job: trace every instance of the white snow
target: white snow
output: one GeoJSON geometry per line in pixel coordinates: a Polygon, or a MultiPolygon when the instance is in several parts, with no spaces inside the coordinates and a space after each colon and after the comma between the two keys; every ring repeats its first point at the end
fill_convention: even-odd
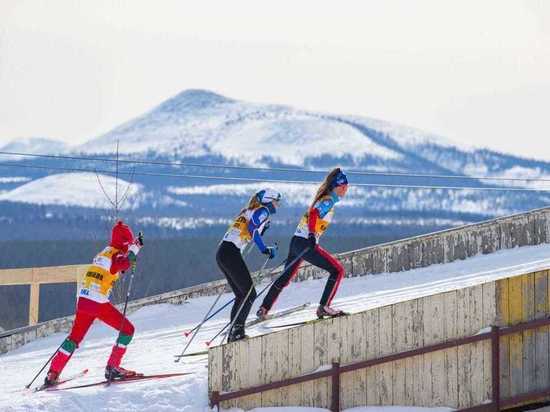
{"type": "MultiPolygon", "coordinates": [[[[16,350],[0,356],[0,369],[2,373],[2,384],[0,388],[0,410],[8,412],[61,410],[68,411],[209,411],[207,396],[207,357],[203,355],[188,359],[179,364],[173,363],[173,355],[179,353],[186,341],[182,333],[197,324],[213,301],[215,297],[203,297],[190,300],[182,305],[161,304],[144,308],[129,316],[136,327],[136,335],[128,350],[124,365],[145,373],[194,372],[188,377],[130,383],[109,388],[97,387],[69,391],[32,394],[22,389],[64,338],[66,334],[60,333],[30,343],[16,350]]],[[[335,306],[353,312],[361,311],[402,301],[478,284],[506,277],[550,268],[550,244],[502,251],[488,255],[481,255],[462,261],[403,272],[345,279],[334,302],[335,306]]],[[[68,375],[90,367],[89,376],[79,379],[80,384],[102,379],[103,368],[117,334],[97,321],[64,372],[68,375]]],[[[282,294],[274,310],[282,310],[303,302],[317,302],[324,288],[324,279],[291,284],[282,294]]],[[[218,317],[206,323],[189,349],[193,352],[205,349],[204,342],[210,339],[228,320],[229,313],[226,309],[218,317]]],[[[372,408],[355,409],[347,412],[418,412],[430,409],[408,408],[372,408]]],[[[314,305],[302,311],[288,315],[283,322],[312,319],[314,305]]],[[[246,331],[253,336],[269,332],[261,324],[246,331]]],[[[311,412],[316,409],[286,408],[286,412],[294,411],[311,412]]],[[[282,412],[282,409],[264,408],[257,412],[282,412]]],[[[222,296],[221,303],[230,300],[231,294],[222,296]]],[[[440,408],[431,410],[441,412],[449,409],[440,408]]],[[[282,321],[274,318],[271,324],[282,321]]]]}
{"type": "Polygon", "coordinates": [[[22,183],[30,181],[31,179],[27,177],[17,176],[13,177],[0,177],[0,183],[4,184],[9,183],[22,183]]]}
{"type": "MultiPolygon", "coordinates": [[[[109,197],[114,203],[117,183],[116,178],[105,175],[98,175],[91,173],[63,173],[51,175],[29,182],[14,189],[0,194],[0,200],[48,205],[78,206],[92,208],[111,208],[112,206],[102,191],[98,178],[109,197]]],[[[120,209],[136,208],[138,204],[137,198],[141,185],[118,179],[118,198],[120,202],[128,189],[127,200],[119,205],[120,209]]]]}

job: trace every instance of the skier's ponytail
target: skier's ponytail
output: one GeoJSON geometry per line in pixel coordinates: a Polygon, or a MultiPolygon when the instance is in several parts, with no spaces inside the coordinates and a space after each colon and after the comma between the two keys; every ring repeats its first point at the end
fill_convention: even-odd
{"type": "Polygon", "coordinates": [[[258,198],[257,193],[254,193],[249,200],[248,205],[244,208],[241,210],[240,214],[244,213],[247,210],[251,210],[259,208],[261,205],[261,204],[258,198]]]}
{"type": "Polygon", "coordinates": [[[329,193],[331,189],[331,184],[339,173],[341,173],[341,168],[334,168],[325,178],[324,182],[320,186],[310,206],[311,209],[319,199],[329,193]]]}

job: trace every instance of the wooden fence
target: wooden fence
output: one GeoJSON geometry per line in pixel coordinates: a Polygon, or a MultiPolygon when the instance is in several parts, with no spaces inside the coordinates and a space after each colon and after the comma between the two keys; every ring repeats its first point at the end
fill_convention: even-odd
{"type": "Polygon", "coordinates": [[[71,265],[67,266],[61,266],[34,268],[6,269],[0,271],[0,286],[30,285],[29,311],[29,325],[34,325],[38,323],[39,319],[40,295],[40,285],[45,284],[68,283],[78,283],[80,279],[89,265],[71,265]]]}
{"type": "MultiPolygon", "coordinates": [[[[373,309],[346,317],[326,320],[213,348],[209,352],[209,394],[231,392],[250,387],[298,377],[329,367],[332,363],[347,364],[370,360],[475,335],[494,325],[503,327],[550,316],[549,293],[549,271],[541,271],[373,309]]],[[[341,409],[370,405],[445,406],[456,408],[469,408],[491,400],[493,388],[491,340],[485,340],[398,360],[343,374],[340,383],[340,405],[341,409]]],[[[520,331],[500,338],[500,391],[504,399],[550,387],[549,342],[549,326],[544,326],[533,330],[520,331]]],[[[307,406],[331,408],[332,380],[328,377],[221,402],[222,408],[239,407],[245,409],[270,406],[307,406]]]]}

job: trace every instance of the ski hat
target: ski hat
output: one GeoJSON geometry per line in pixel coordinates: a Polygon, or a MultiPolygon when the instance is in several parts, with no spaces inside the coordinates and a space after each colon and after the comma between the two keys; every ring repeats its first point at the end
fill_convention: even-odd
{"type": "Polygon", "coordinates": [[[272,204],[273,201],[279,202],[282,197],[280,193],[272,189],[267,188],[259,191],[256,195],[256,197],[261,204],[267,207],[271,214],[276,213],[276,209],[272,204]]]}
{"type": "Polygon", "coordinates": [[[124,224],[122,220],[119,220],[113,227],[112,232],[110,246],[123,251],[125,254],[128,250],[128,248],[134,241],[134,236],[132,231],[128,225],[124,224]]]}
{"type": "Polygon", "coordinates": [[[340,169],[339,168],[337,173],[332,180],[329,186],[330,190],[332,190],[337,187],[340,186],[347,185],[348,183],[347,177],[344,172],[340,169]]]}

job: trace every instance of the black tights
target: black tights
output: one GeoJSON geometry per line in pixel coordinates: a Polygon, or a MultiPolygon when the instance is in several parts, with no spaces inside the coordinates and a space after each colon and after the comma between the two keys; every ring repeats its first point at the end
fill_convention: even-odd
{"type": "Polygon", "coordinates": [[[235,295],[235,300],[231,312],[231,321],[235,320],[234,325],[234,329],[243,329],[247,318],[253,303],[257,296],[250,273],[243,259],[240,251],[232,242],[222,241],[218,249],[216,256],[216,260],[219,267],[224,274],[231,288],[235,295]],[[242,304],[242,308],[237,316],[239,310],[242,304]],[[248,299],[244,300],[248,294],[248,299]]]}

